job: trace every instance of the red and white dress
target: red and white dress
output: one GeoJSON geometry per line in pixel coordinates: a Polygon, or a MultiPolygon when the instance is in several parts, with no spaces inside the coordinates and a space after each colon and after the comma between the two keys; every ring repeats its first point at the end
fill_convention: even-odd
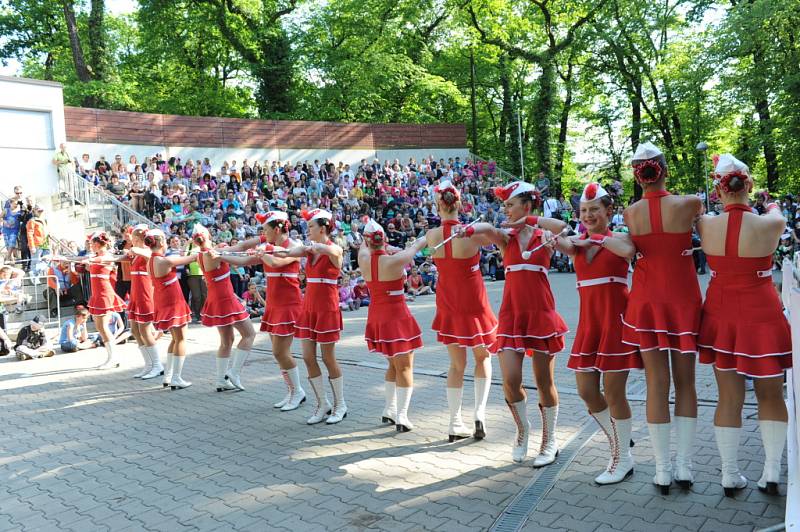
{"type": "Polygon", "coordinates": [[[130,298],[127,310],[128,317],[131,321],[141,323],[149,323],[154,321],[153,283],[147,270],[147,259],[140,256],[135,256],[132,260],[130,266],[131,283],[130,298]]]}
{"type": "Polygon", "coordinates": [[[263,266],[264,273],[267,280],[266,291],[266,309],[262,317],[260,330],[276,336],[294,336],[296,322],[302,310],[302,295],[299,284],[300,261],[294,261],[284,266],[278,267],[263,266]]]}
{"type": "Polygon", "coordinates": [[[303,340],[309,340],[319,343],[333,343],[339,340],[340,332],[343,328],[341,312],[339,304],[338,281],[340,274],[340,268],[335,266],[328,255],[308,253],[306,257],[306,291],[301,312],[296,323],[296,338],[303,340]]]}
{"type": "Polygon", "coordinates": [[[689,354],[697,353],[696,339],[699,331],[702,300],[692,254],[692,243],[691,232],[679,233],[664,233],[661,214],[661,198],[670,194],[665,191],[644,194],[644,198],[648,203],[652,233],[630,237],[637,248],[637,256],[628,303],[623,319],[623,343],[637,347],[642,351],[657,349],[662,350],[675,350],[689,354]]]}
{"type": "MultiPolygon", "coordinates": [[[[437,340],[446,345],[456,345],[467,348],[480,347],[492,348],[495,342],[498,323],[489,303],[480,269],[480,252],[469,258],[453,258],[451,242],[446,242],[444,246],[444,257],[433,259],[439,273],[436,295],[436,312],[431,328],[437,332],[437,340]]],[[[452,220],[444,220],[442,226],[442,236],[444,240],[451,236],[452,227],[459,222],[452,220]]]]}
{"type": "Polygon", "coordinates": [[[116,264],[92,263],[89,266],[91,294],[87,305],[89,311],[92,316],[102,316],[111,312],[120,312],[125,310],[125,303],[115,292],[114,287],[116,280],[116,264]]]}
{"type": "MultiPolygon", "coordinates": [[[[546,245],[530,255],[528,260],[523,260],[517,231],[512,231],[503,257],[506,277],[502,303],[498,316],[497,338],[492,351],[510,350],[523,351],[532,356],[532,351],[538,351],[550,354],[554,354],[564,349],[564,336],[568,331],[566,324],[555,308],[555,303],[548,280],[551,251],[546,245]]],[[[531,250],[543,242],[543,230],[535,229],[526,250],[531,250]]]]}
{"type": "Polygon", "coordinates": [[[171,268],[168,274],[162,277],[156,277],[153,270],[153,261],[155,257],[164,257],[159,253],[153,253],[148,262],[147,267],[153,281],[154,317],[153,323],[156,329],[165,331],[175,327],[182,327],[191,321],[191,310],[184,299],[175,268],[171,268]]]}
{"type": "MultiPolygon", "coordinates": [[[[593,371],[606,372],[624,371],[643,368],[641,357],[638,349],[622,342],[622,332],[623,328],[621,317],[625,310],[628,298],[627,276],[629,264],[627,260],[602,247],[594,248],[576,247],[574,263],[580,300],[579,322],[567,367],[576,371],[593,371]],[[589,262],[587,252],[591,249],[598,250],[589,262]]],[[[580,238],[585,239],[589,236],[585,232],[580,238]]],[[[612,237],[611,232],[607,232],[606,237],[612,237]]]]}
{"type": "Polygon", "coordinates": [[[761,257],[739,257],[738,252],[740,230],[744,212],[752,212],[747,205],[736,204],[726,206],[725,211],[728,215],[724,256],[706,255],[711,269],[711,280],[707,290],[698,342],[701,363],[714,365],[718,370],[731,371],[757,378],[782,376],[785,370],[792,367],[792,347],[790,327],[783,311],[781,302],[772,282],[772,255],[761,257]]]}
{"type": "Polygon", "coordinates": [[[240,300],[236,297],[230,279],[230,269],[227,263],[221,262],[216,269],[207,271],[203,268],[202,253],[196,260],[204,276],[207,287],[207,296],[200,314],[203,326],[214,327],[225,326],[249,319],[249,314],[240,300]]]}
{"type": "Polygon", "coordinates": [[[365,333],[365,338],[370,352],[378,353],[391,357],[411,352],[422,347],[421,331],[417,322],[411,314],[405,301],[404,278],[387,281],[379,281],[379,256],[385,255],[385,251],[372,251],[370,259],[372,280],[367,282],[371,296],[365,333]]]}

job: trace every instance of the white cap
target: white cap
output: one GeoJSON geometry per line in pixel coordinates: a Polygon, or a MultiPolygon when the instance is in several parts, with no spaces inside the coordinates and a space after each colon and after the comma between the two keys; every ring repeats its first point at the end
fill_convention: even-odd
{"type": "Polygon", "coordinates": [[[639,144],[633,156],[632,160],[636,161],[652,159],[659,156],[659,155],[663,155],[663,152],[657,147],[653,144],[649,142],[645,142],[639,144]]]}
{"type": "Polygon", "coordinates": [[[385,233],[383,227],[377,222],[373,219],[370,218],[367,222],[364,227],[363,232],[372,234],[375,233],[385,233]]]}
{"type": "Polygon", "coordinates": [[[747,165],[737,159],[733,155],[725,153],[719,156],[719,158],[716,163],[715,170],[715,174],[720,177],[738,171],[750,176],[749,169],[747,165]]]}
{"type": "Polygon", "coordinates": [[[309,221],[319,219],[325,219],[332,220],[332,214],[326,210],[320,209],[314,209],[310,211],[302,211],[302,215],[305,221],[309,221]]]}
{"type": "Polygon", "coordinates": [[[149,229],[145,234],[145,236],[154,236],[161,237],[165,239],[166,239],[166,236],[162,230],[155,228],[153,229],[149,229]]]}
{"type": "Polygon", "coordinates": [[[199,223],[197,223],[193,225],[192,236],[199,234],[210,235],[209,231],[206,227],[199,223]]]}
{"type": "Polygon", "coordinates": [[[459,192],[454,185],[450,180],[444,180],[434,187],[434,192],[438,193],[442,193],[447,190],[451,190],[457,195],[459,195],[459,192]]]}
{"type": "Polygon", "coordinates": [[[599,183],[593,182],[588,184],[584,187],[582,195],[579,202],[583,203],[593,201],[601,198],[608,195],[608,193],[599,183]]]}
{"type": "Polygon", "coordinates": [[[145,232],[151,227],[147,224],[142,223],[135,225],[133,228],[134,231],[145,231],[145,232]]]}
{"type": "Polygon", "coordinates": [[[275,210],[273,211],[269,211],[263,214],[259,213],[255,217],[258,222],[263,224],[278,221],[284,221],[288,220],[288,215],[285,211],[275,210]]]}
{"type": "Polygon", "coordinates": [[[537,189],[532,184],[521,181],[516,181],[501,187],[495,187],[494,192],[495,195],[502,200],[505,201],[523,193],[533,193],[537,189]]]}

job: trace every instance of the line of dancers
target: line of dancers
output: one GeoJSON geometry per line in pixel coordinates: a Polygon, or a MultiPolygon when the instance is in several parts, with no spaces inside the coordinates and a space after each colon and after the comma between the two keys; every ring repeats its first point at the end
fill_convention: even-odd
{"type": "MultiPolygon", "coordinates": [[[[724,493],[729,496],[748,484],[736,465],[746,376],[754,379],[765,462],[758,489],[777,495],[788,418],[783,395],[783,372],[792,366],[790,329],[771,279],[772,257],[785,223],[776,204],[759,217],[746,205],[753,186],[748,167],[727,153],[715,161],[715,186],[725,208],[720,216],[704,216],[698,197],[673,195],[666,191],[668,168],[663,153],[651,143],[643,143],[632,157],[633,171],[645,194],[623,212],[630,234],[608,231],[613,198],[597,182],[585,186],[580,203],[581,234],[569,236],[565,221],[532,215],[539,195],[533,185],[518,181],[494,189],[509,221],[499,228],[487,223],[459,224],[460,193],[448,180],[434,187],[441,225],[401,250],[388,246],[384,229],[374,220],[367,221],[357,263],[372,295],[364,337],[369,350],[387,358],[383,420],[401,433],[414,429],[408,414],[413,390],[413,352],[422,346],[421,329],[406,304],[403,288],[406,272],[418,252],[429,246],[440,275],[432,327],[451,358],[447,383],[448,441],[487,437],[486,410],[492,376],[491,355],[498,355],[505,398],[517,431],[510,451],[514,462],[526,461],[531,427],[522,376],[525,358],[531,358],[542,434],[532,465],[540,468],[554,462],[559,452],[556,436],[559,399],[554,382],[555,355],[563,350],[567,325],[556,310],[547,274],[554,249],[573,257],[580,301],[579,324],[566,366],[575,371],[577,391],[609,442],[609,462],[594,481],[601,485],[622,482],[634,473],[631,409],[625,393],[629,370],[645,370],[647,389],[646,416],[657,471],[652,482],[666,495],[673,481],[686,490],[693,484],[692,457],[697,421],[695,359],[713,366],[720,394],[713,425],[721,461],[724,493]],[[479,267],[480,247],[493,244],[499,248],[507,277],[497,318],[490,307],[479,267]],[[691,229],[696,223],[712,273],[704,303],[692,259],[691,229]],[[463,384],[469,350],[475,360],[473,428],[462,417],[463,384]],[[675,407],[671,418],[668,397],[672,379],[675,384],[675,407]],[[672,432],[677,436],[674,468],[669,447],[672,432]],[[627,268],[635,257],[636,265],[629,293],[627,268]]],[[[198,261],[209,289],[201,315],[202,324],[219,330],[215,390],[245,390],[240,376],[256,336],[245,308],[231,290],[229,265],[262,264],[267,282],[267,307],[259,328],[268,334],[287,390],[275,407],[284,412],[298,409],[308,398],[290,350],[294,339],[300,340],[313,406],[307,424],[339,423],[347,417],[343,373],[334,353],[342,328],[337,286],[344,251],[329,239],[334,227],[332,213],[319,209],[302,213],[309,227],[309,244],[290,240],[288,213],[274,210],[257,216],[264,234],[227,248],[215,247],[206,228],[196,224],[192,237],[200,251],[188,256],[165,256],[167,240],[162,231],[134,226],[125,256],[112,256],[105,233],[91,235],[92,258],[88,259],[92,292],[88,307],[105,342],[107,359],[102,368],[118,367],[107,324],[110,313],[126,306],[113,290],[114,261],[131,260],[132,285],[128,313],[145,365],[135,377],[149,379],[163,375],[163,385],[177,391],[192,384],[183,379],[186,329],[192,315],[181,294],[174,267],[198,261]],[[165,367],[155,341],[153,329],[171,332],[165,367]],[[301,295],[298,276],[304,259],[307,287],[301,295]],[[317,353],[322,359],[333,400],[329,400],[317,353]],[[241,338],[234,349],[235,331],[241,338]]]]}

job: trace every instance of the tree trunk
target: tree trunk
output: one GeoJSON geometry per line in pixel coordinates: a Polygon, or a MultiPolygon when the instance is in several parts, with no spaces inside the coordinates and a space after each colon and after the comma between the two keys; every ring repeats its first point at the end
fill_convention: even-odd
{"type": "Polygon", "coordinates": [[[501,56],[499,61],[500,69],[500,78],[502,93],[502,107],[500,119],[498,137],[501,148],[505,148],[506,146],[508,129],[512,119],[511,100],[510,78],[505,56],[501,56]]]}
{"type": "Polygon", "coordinates": [[[76,20],[73,5],[71,0],[62,0],[63,9],[75,68],[78,79],[82,82],[88,82],[92,79],[91,74],[86,65],[77,28],[76,20]]]}
{"type": "Polygon", "coordinates": [[[54,59],[52,53],[48,52],[45,59],[44,66],[44,79],[49,81],[53,81],[53,71],[54,59]]]}
{"type": "Polygon", "coordinates": [[[475,73],[474,48],[470,48],[470,92],[471,114],[472,152],[477,155],[479,152],[477,130],[477,121],[475,73]]]}
{"type": "Polygon", "coordinates": [[[767,174],[767,189],[772,192],[776,190],[778,185],[779,175],[777,155],[772,134],[773,127],[771,119],[769,105],[765,96],[756,100],[755,107],[759,117],[759,132],[762,139],[764,156],[766,164],[767,174]]]}
{"type": "Polygon", "coordinates": [[[104,0],[91,0],[91,8],[88,20],[89,54],[89,58],[93,80],[105,81],[106,75],[107,52],[104,26],[104,0]]]}
{"type": "Polygon", "coordinates": [[[259,118],[277,118],[289,116],[293,109],[292,90],[293,67],[289,40],[286,34],[282,29],[278,29],[274,33],[264,36],[260,44],[263,60],[258,65],[252,65],[257,82],[256,96],[259,118]]]}
{"type": "Polygon", "coordinates": [[[569,117],[571,110],[573,86],[572,87],[571,72],[572,67],[570,64],[570,74],[565,81],[566,85],[566,95],[561,114],[558,139],[556,150],[555,170],[554,174],[557,178],[560,185],[563,175],[563,168],[566,144],[568,131],[569,117]]]}
{"type": "MultiPolygon", "coordinates": [[[[637,95],[631,99],[632,111],[631,144],[634,153],[640,143],[641,125],[641,86],[636,86],[637,95]]],[[[634,187],[633,200],[637,201],[642,198],[643,191],[639,183],[634,180],[634,187]]]]}
{"type": "Polygon", "coordinates": [[[554,58],[548,54],[540,64],[542,70],[539,80],[539,94],[533,111],[540,125],[533,130],[532,141],[533,149],[539,166],[538,170],[551,180],[550,194],[557,197],[561,190],[560,176],[552,175],[549,119],[552,113],[555,84],[555,71],[554,58]]]}

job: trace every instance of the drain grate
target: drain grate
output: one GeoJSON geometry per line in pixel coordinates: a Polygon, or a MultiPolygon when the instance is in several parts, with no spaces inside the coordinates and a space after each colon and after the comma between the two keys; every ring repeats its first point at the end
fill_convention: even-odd
{"type": "Polygon", "coordinates": [[[521,529],[535,509],[538,504],[553,487],[563,470],[567,468],[579,451],[592,437],[599,430],[594,422],[590,422],[583,425],[580,431],[572,437],[564,447],[560,450],[559,455],[554,463],[542,469],[540,474],[535,478],[514,498],[489,529],[493,532],[514,532],[521,529]]]}

